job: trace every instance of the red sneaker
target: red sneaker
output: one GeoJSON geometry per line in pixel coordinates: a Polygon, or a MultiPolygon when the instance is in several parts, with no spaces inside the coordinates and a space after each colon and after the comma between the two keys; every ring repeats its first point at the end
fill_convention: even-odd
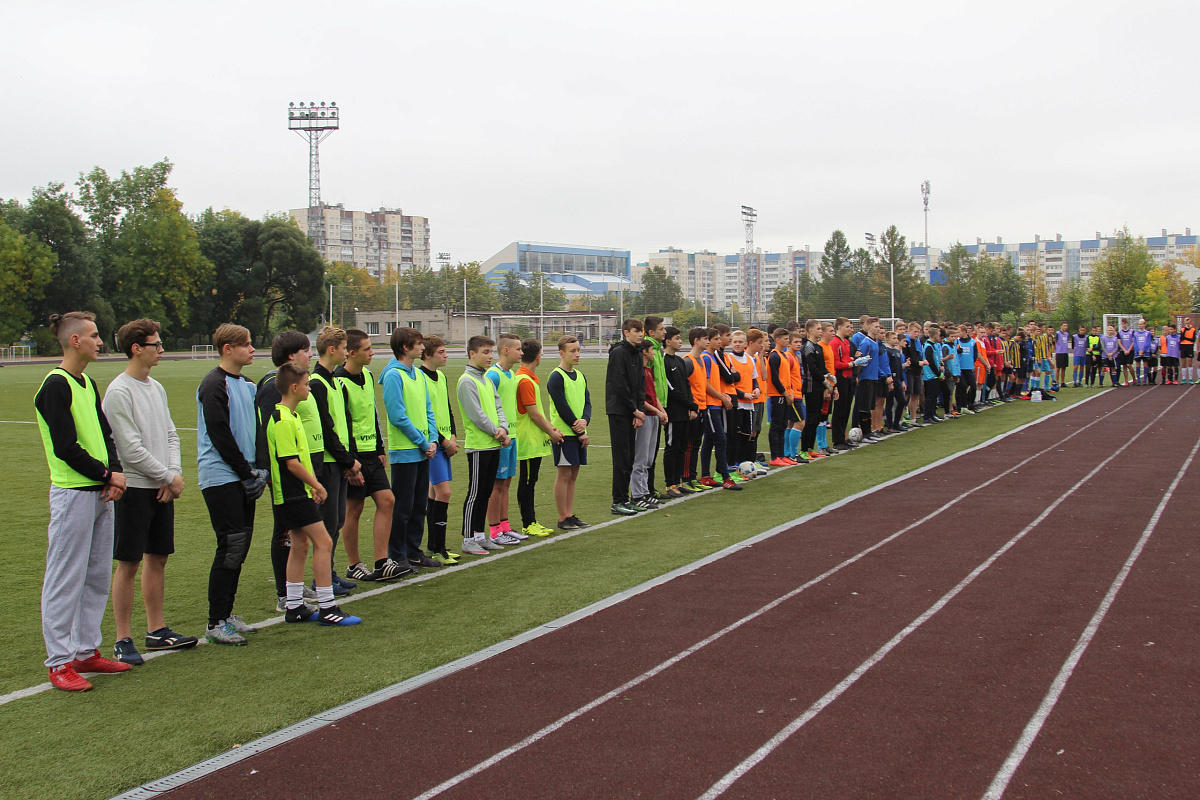
{"type": "Polygon", "coordinates": [[[800,463],[796,460],[785,456],[782,460],[784,461],[786,466],[795,466],[800,463]]]}
{"type": "Polygon", "coordinates": [[[57,689],[76,692],[92,690],[93,685],[77,673],[69,663],[49,669],[49,681],[57,689]]]}
{"type": "Polygon", "coordinates": [[[780,458],[772,459],[769,463],[770,466],[775,467],[791,466],[793,463],[781,457],[780,458]]]}
{"type": "Polygon", "coordinates": [[[699,482],[703,485],[715,488],[723,485],[710,476],[705,476],[700,478],[699,482]]]}
{"type": "Polygon", "coordinates": [[[110,674],[126,672],[132,669],[132,665],[111,660],[104,657],[96,649],[92,655],[83,660],[75,659],[69,666],[77,673],[89,672],[110,674]]]}
{"type": "Polygon", "coordinates": [[[809,454],[810,459],[820,459],[828,457],[824,453],[820,453],[814,450],[815,451],[808,451],[808,456],[809,454]]]}

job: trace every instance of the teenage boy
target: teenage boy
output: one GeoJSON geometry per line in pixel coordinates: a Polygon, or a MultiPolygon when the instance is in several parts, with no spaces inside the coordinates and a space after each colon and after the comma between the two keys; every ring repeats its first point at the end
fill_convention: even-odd
{"type": "Polygon", "coordinates": [[[560,338],[558,345],[560,363],[547,378],[548,409],[551,425],[563,434],[562,442],[552,444],[552,456],[557,471],[553,490],[558,518],[557,527],[563,530],[576,530],[589,526],[574,514],[573,508],[575,489],[580,467],[587,463],[587,448],[589,441],[587,430],[591,415],[591,400],[585,376],[575,369],[580,359],[580,344],[576,337],[569,335],[560,338]]]}
{"type": "Polygon", "coordinates": [[[457,563],[460,555],[447,549],[446,540],[448,514],[452,477],[451,459],[459,450],[454,417],[451,407],[448,381],[442,369],[447,364],[448,356],[444,340],[440,336],[423,336],[422,371],[437,427],[437,451],[429,463],[428,549],[430,557],[450,566],[457,563]]]}
{"type": "Polygon", "coordinates": [[[921,323],[914,321],[909,323],[907,332],[904,338],[903,349],[905,359],[908,363],[906,378],[908,401],[908,418],[914,427],[919,427],[921,423],[918,419],[918,414],[921,398],[924,392],[923,353],[923,343],[922,339],[923,329],[921,323]]]}
{"type": "Polygon", "coordinates": [[[690,422],[688,444],[685,456],[685,467],[684,478],[690,488],[697,492],[712,488],[700,481],[699,459],[707,429],[708,383],[704,367],[703,357],[709,342],[709,328],[697,327],[689,330],[690,350],[683,358],[687,372],[690,392],[697,409],[697,416],[690,422]]]}
{"type": "Polygon", "coordinates": [[[639,513],[642,509],[630,504],[629,487],[633,466],[637,429],[643,425],[647,414],[642,409],[644,398],[644,370],[643,357],[637,348],[644,336],[642,321],[628,318],[622,325],[622,339],[614,343],[610,349],[606,377],[605,404],[609,427],[613,467],[611,514],[629,516],[639,513]]]}
{"type": "Polygon", "coordinates": [[[492,362],[492,353],[495,342],[488,337],[477,335],[468,339],[468,363],[459,379],[456,391],[465,430],[464,447],[468,464],[468,487],[463,509],[463,552],[475,555],[487,555],[488,551],[503,550],[504,546],[493,541],[485,528],[488,504],[499,465],[500,450],[512,443],[508,431],[508,422],[495,386],[485,375],[492,362]]]}
{"type": "Polygon", "coordinates": [[[484,373],[496,388],[505,417],[513,428],[510,444],[500,450],[497,472],[488,504],[489,535],[492,541],[503,546],[515,545],[528,538],[525,534],[513,530],[509,520],[509,505],[511,481],[517,474],[517,441],[516,437],[517,405],[515,367],[521,356],[521,338],[514,333],[503,333],[497,339],[497,361],[484,373]]]}
{"type": "Polygon", "coordinates": [[[833,349],[837,392],[833,407],[832,426],[833,449],[845,452],[857,448],[856,444],[847,442],[846,433],[856,389],[854,373],[854,349],[850,339],[853,333],[853,323],[847,318],[838,316],[833,323],[835,336],[830,342],[833,349]]]}
{"type": "Polygon", "coordinates": [[[423,552],[420,546],[424,531],[429,489],[429,463],[437,451],[438,432],[425,377],[415,366],[414,362],[423,349],[422,333],[411,327],[396,327],[389,338],[394,358],[384,367],[380,377],[388,423],[388,458],[391,466],[392,490],[395,500],[387,555],[393,560],[413,568],[438,568],[445,565],[423,552]]]}
{"type": "Polygon", "coordinates": [[[732,352],[726,355],[733,370],[739,377],[733,386],[736,406],[734,415],[729,418],[734,419],[734,425],[728,434],[732,439],[732,443],[728,450],[730,464],[734,465],[733,480],[743,480],[735,466],[746,461],[753,462],[755,453],[753,447],[754,404],[758,401],[761,392],[755,361],[747,351],[748,343],[747,333],[739,330],[732,332],[732,352]]]}
{"type": "Polygon", "coordinates": [[[885,404],[895,385],[890,359],[886,351],[885,336],[882,324],[876,317],[871,324],[872,330],[872,335],[878,347],[878,385],[875,395],[875,405],[872,417],[872,425],[876,438],[880,439],[891,432],[884,430],[883,415],[885,404]]]}
{"type": "Polygon", "coordinates": [[[517,410],[514,428],[519,466],[517,498],[522,520],[522,532],[527,536],[548,537],[554,530],[536,522],[536,489],[543,457],[552,454],[552,446],[563,442],[563,433],[551,424],[543,414],[540,399],[540,388],[537,372],[541,359],[542,345],[537,339],[527,338],[521,342],[521,364],[515,375],[517,410]]]}
{"type": "Polygon", "coordinates": [[[41,600],[42,631],[47,653],[45,662],[51,685],[65,691],[86,691],[93,688],[80,672],[120,673],[132,667],[102,657],[98,649],[102,641],[101,625],[110,587],[114,536],[113,501],[121,498],[127,485],[95,382],[83,372],[96,359],[103,342],[90,311],[50,316],[50,329],[65,353],[60,364],[46,376],[33,401],[50,474],[48,545],[41,600]]]}
{"type": "Polygon", "coordinates": [[[342,528],[342,541],[349,563],[346,575],[354,580],[377,581],[391,581],[413,573],[412,568],[389,558],[387,552],[394,506],[394,498],[388,477],[388,457],[378,419],[374,377],[369,367],[374,357],[373,345],[368,334],[358,328],[346,331],[347,359],[333,374],[346,393],[351,426],[351,448],[361,466],[360,474],[348,482],[346,518],[342,528]],[[362,563],[359,551],[359,524],[367,496],[371,498],[376,508],[372,526],[372,569],[362,563]]]}
{"type": "Polygon", "coordinates": [[[1064,321],[1060,325],[1059,330],[1055,333],[1054,342],[1055,364],[1055,378],[1054,385],[1056,389],[1066,385],[1066,372],[1072,347],[1071,336],[1068,323],[1064,321]]]}
{"type": "Polygon", "coordinates": [[[318,505],[328,501],[327,491],[314,472],[309,447],[310,431],[296,412],[297,406],[310,397],[308,370],[291,363],[285,363],[279,367],[274,380],[281,399],[268,418],[266,434],[271,471],[272,509],[279,527],[287,531],[291,541],[287,568],[285,621],[289,623],[316,621],[323,626],[346,626],[360,624],[361,618],[343,613],[335,604],[332,583],[332,555],[333,543],[318,505]],[[313,573],[319,611],[315,613],[303,603],[303,580],[309,543],[313,547],[313,573]]]}
{"type": "Polygon", "coordinates": [[[1148,330],[1145,319],[1139,319],[1133,335],[1134,342],[1133,351],[1135,360],[1134,373],[1135,382],[1140,385],[1148,385],[1151,381],[1150,377],[1152,349],[1154,335],[1152,330],[1148,330]]]}
{"type": "MultiPolygon", "coordinates": [[[[654,315],[645,317],[644,324],[645,340],[649,340],[653,349],[651,367],[656,394],[661,405],[665,408],[667,400],[668,388],[666,384],[664,355],[665,333],[666,327],[662,318],[654,315]]],[[[664,425],[660,427],[654,443],[654,450],[648,473],[648,484],[649,496],[656,500],[661,499],[661,495],[655,490],[655,473],[659,449],[659,441],[664,425]]]]}
{"type": "Polygon", "coordinates": [[[1080,388],[1084,385],[1086,360],[1088,341],[1086,325],[1079,325],[1077,333],[1071,335],[1070,345],[1072,366],[1072,388],[1080,388]]]}
{"type": "Polygon", "coordinates": [[[1180,338],[1175,325],[1171,324],[1164,327],[1164,334],[1161,338],[1159,345],[1159,352],[1162,365],[1163,385],[1179,385],[1180,338]]]}
{"type": "MultiPolygon", "coordinates": [[[[1120,373],[1121,367],[1120,341],[1114,326],[1108,325],[1106,335],[1101,337],[1101,355],[1104,371],[1109,375],[1111,387],[1121,387],[1120,373]]],[[[1103,375],[1101,377],[1099,386],[1103,387],[1103,375]]]]}
{"type": "Polygon", "coordinates": [[[877,318],[866,316],[860,321],[862,328],[850,338],[854,351],[854,361],[859,367],[858,379],[854,403],[855,422],[862,432],[864,442],[872,443],[880,440],[872,434],[873,415],[880,375],[880,346],[874,337],[874,324],[877,318]]]}
{"type": "Polygon", "coordinates": [[[767,354],[764,383],[768,406],[769,425],[768,438],[770,453],[769,466],[791,466],[797,463],[785,456],[787,436],[792,420],[796,417],[794,409],[794,396],[791,389],[791,366],[786,353],[790,334],[784,326],[773,330],[774,348],[767,354]]]}
{"type": "Polygon", "coordinates": [[[228,322],[218,327],[213,337],[213,345],[220,358],[219,364],[202,379],[197,391],[198,419],[197,427],[198,481],[218,543],[208,583],[209,614],[205,637],[209,642],[232,645],[246,645],[245,634],[258,631],[233,612],[241,571],[250,547],[254,528],[255,503],[267,486],[268,470],[251,466],[256,454],[257,427],[255,408],[256,385],[241,373],[244,368],[252,363],[254,355],[249,329],[228,322]]]}
{"type": "Polygon", "coordinates": [[[802,350],[807,338],[803,326],[789,332],[788,349],[784,355],[788,359],[795,420],[791,424],[785,436],[785,457],[799,464],[809,463],[810,459],[807,453],[801,449],[803,432],[806,424],[806,410],[804,402],[805,374],[802,357],[802,350]]]}
{"type": "Polygon", "coordinates": [[[756,460],[758,456],[757,445],[765,418],[766,401],[764,381],[765,377],[765,354],[763,350],[764,342],[768,341],[763,331],[752,327],[747,333],[746,352],[753,364],[755,379],[757,383],[758,394],[752,403],[751,432],[749,451],[751,460],[755,460],[759,474],[765,474],[768,469],[767,459],[756,460]]]}
{"type": "Polygon", "coordinates": [[[665,331],[664,354],[664,368],[668,394],[666,408],[668,419],[665,436],[664,469],[665,495],[669,498],[677,498],[696,491],[685,483],[687,454],[690,437],[689,425],[698,417],[698,409],[690,388],[688,362],[678,354],[683,347],[681,331],[674,327],[667,327],[665,331]]]}
{"type": "MultiPolygon", "coordinates": [[[[724,408],[724,427],[726,443],[726,463],[730,465],[736,464],[732,454],[735,441],[737,408],[734,387],[739,378],[737,371],[733,368],[726,352],[732,342],[732,328],[724,323],[717,323],[712,326],[709,352],[713,354],[713,361],[717,378],[714,382],[720,392],[724,393],[730,400],[730,405],[724,408]]],[[[731,472],[736,475],[736,469],[731,472]]]]}
{"type": "Polygon", "coordinates": [[[1005,370],[1009,377],[1010,385],[1006,394],[1011,399],[1019,398],[1022,393],[1022,386],[1025,375],[1025,360],[1024,335],[1019,329],[1013,337],[1006,340],[1004,345],[1005,353],[1005,370]]]}
{"type": "Polygon", "coordinates": [[[884,425],[885,430],[893,432],[902,432],[909,429],[903,422],[903,415],[907,401],[905,394],[907,386],[907,365],[901,346],[901,336],[895,331],[885,333],[885,348],[892,374],[892,383],[885,412],[884,425]]]}
{"type": "Polygon", "coordinates": [[[1193,366],[1194,362],[1197,331],[1193,324],[1193,317],[1185,316],[1182,321],[1182,327],[1180,331],[1180,344],[1181,380],[1184,385],[1196,383],[1196,373],[1193,366]]]}
{"type": "Polygon", "coordinates": [[[800,451],[808,455],[810,459],[822,458],[826,455],[816,450],[817,429],[822,420],[822,410],[829,384],[826,378],[828,374],[825,363],[824,353],[819,344],[820,332],[820,321],[815,319],[808,319],[805,324],[806,338],[802,345],[799,356],[802,362],[804,374],[803,382],[806,426],[802,432],[800,451]]]}
{"type": "Polygon", "coordinates": [[[727,459],[728,445],[725,424],[727,411],[731,409],[733,404],[731,397],[732,387],[723,379],[720,364],[725,361],[718,352],[723,339],[721,332],[715,327],[709,330],[709,346],[701,357],[702,370],[707,384],[706,391],[707,399],[705,436],[700,453],[701,467],[701,483],[709,487],[741,490],[740,486],[732,481],[727,459]],[[721,477],[719,481],[713,478],[709,471],[715,454],[715,471],[721,477]]]}
{"type": "Polygon", "coordinates": [[[144,664],[132,638],[131,623],[135,579],[141,566],[141,583],[147,623],[145,645],[148,650],[186,649],[197,645],[197,638],[174,633],[164,622],[163,604],[166,561],[174,551],[174,501],[184,489],[179,438],[171,417],[165,390],[149,373],[158,364],[163,348],[159,322],[141,319],[124,324],[118,332],[118,343],[129,359],[126,369],[111,382],[104,396],[103,410],[112,427],[117,452],[125,471],[127,490],[115,504],[114,558],[117,563],[112,582],[113,613],[116,630],[115,660],[134,665],[144,664]]]}
{"type": "Polygon", "coordinates": [[[940,338],[940,326],[927,324],[928,336],[921,346],[920,361],[924,386],[924,398],[923,417],[926,424],[938,423],[943,420],[936,415],[937,401],[941,393],[941,385],[943,366],[940,338]]]}
{"type": "Polygon", "coordinates": [[[959,380],[956,387],[956,407],[963,413],[976,413],[973,407],[975,384],[976,341],[970,336],[967,324],[959,324],[958,329],[958,338],[953,342],[958,360],[958,374],[959,380]]]}
{"type": "Polygon", "coordinates": [[[644,395],[642,409],[646,416],[644,424],[636,430],[634,464],[631,475],[631,505],[640,510],[654,510],[661,504],[652,493],[649,480],[657,448],[659,430],[666,422],[666,411],[657,396],[653,371],[654,348],[646,338],[637,347],[643,359],[644,369],[643,385],[644,395]]]}
{"type": "Polygon", "coordinates": [[[1128,386],[1135,382],[1134,363],[1134,333],[1129,327],[1129,319],[1124,317],[1121,321],[1121,328],[1117,335],[1119,343],[1119,365],[1121,369],[1122,386],[1128,386]]]}
{"type": "Polygon", "coordinates": [[[1087,337],[1087,343],[1085,353],[1085,380],[1088,387],[1095,387],[1097,377],[1102,379],[1102,360],[1101,331],[1100,326],[1093,326],[1090,333],[1087,337]]]}
{"type": "MultiPolygon", "coordinates": [[[[313,470],[329,497],[320,507],[323,520],[332,542],[331,559],[336,549],[346,516],[348,481],[352,477],[357,480],[361,473],[361,464],[349,448],[348,393],[334,377],[334,372],[347,358],[347,335],[342,329],[326,326],[317,334],[318,361],[310,376],[310,401],[297,406],[307,431],[318,425],[321,432],[320,447],[314,439],[309,441],[310,455],[314,461],[313,470]],[[306,414],[316,410],[316,420],[307,419],[306,414]]],[[[334,584],[349,590],[357,586],[350,581],[341,580],[334,569],[331,574],[334,584]]]]}
{"type": "Polygon", "coordinates": [[[942,344],[944,355],[948,355],[949,359],[945,361],[947,368],[944,372],[945,409],[947,417],[954,419],[961,416],[957,402],[957,389],[961,376],[961,361],[958,353],[956,339],[947,340],[948,331],[943,327],[942,332],[942,344]]]}
{"type": "MultiPolygon", "coordinates": [[[[311,343],[307,334],[297,330],[285,330],[276,335],[272,341],[271,356],[275,369],[270,370],[258,382],[255,395],[257,415],[256,448],[255,466],[269,473],[270,460],[266,436],[266,426],[281,398],[274,381],[277,368],[288,362],[307,371],[311,360],[311,343]]],[[[286,612],[286,569],[290,554],[291,540],[288,531],[273,520],[273,527],[270,542],[270,554],[276,589],[277,600],[276,611],[286,612]]],[[[312,429],[309,433],[316,438],[309,441],[320,446],[323,434],[315,408],[315,400],[309,397],[300,413],[302,421],[307,419],[312,429]]],[[[344,588],[336,580],[333,585],[338,596],[346,596],[356,583],[344,588]]],[[[315,602],[315,590],[307,589],[304,597],[315,602]]]]}

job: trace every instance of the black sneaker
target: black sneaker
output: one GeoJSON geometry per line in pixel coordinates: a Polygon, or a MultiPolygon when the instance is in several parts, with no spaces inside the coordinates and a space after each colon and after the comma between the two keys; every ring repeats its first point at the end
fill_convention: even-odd
{"type": "Polygon", "coordinates": [[[346,575],[356,581],[372,581],[374,580],[372,571],[367,569],[363,563],[360,562],[347,568],[346,575]]]}
{"type": "Polygon", "coordinates": [[[576,515],[572,515],[569,519],[574,523],[577,528],[586,528],[591,525],[583,521],[576,515]]]}
{"type": "Polygon", "coordinates": [[[372,580],[377,581],[388,581],[398,579],[412,574],[416,571],[408,566],[395,561],[389,558],[380,566],[376,568],[372,574],[372,580]]]}
{"type": "Polygon", "coordinates": [[[361,618],[352,615],[348,615],[335,605],[328,608],[320,610],[317,616],[317,621],[320,626],[348,626],[357,625],[362,622],[361,618]]]}
{"type": "Polygon", "coordinates": [[[135,666],[139,666],[144,664],[144,659],[137,650],[131,638],[124,638],[115,642],[114,647],[114,657],[116,661],[135,666]]]}
{"type": "Polygon", "coordinates": [[[572,517],[568,517],[558,522],[557,527],[562,530],[569,531],[580,529],[580,526],[576,525],[572,517]]]}
{"type": "Polygon", "coordinates": [[[351,580],[347,580],[341,577],[334,571],[332,574],[332,581],[334,585],[340,585],[344,588],[351,590],[357,588],[357,584],[351,580]]]}
{"type": "Polygon", "coordinates": [[[285,613],[285,622],[290,623],[296,623],[316,621],[319,615],[309,607],[302,605],[295,608],[288,608],[285,613]]]}
{"type": "Polygon", "coordinates": [[[442,563],[424,554],[418,559],[409,561],[409,566],[415,570],[418,568],[439,568],[444,566],[442,563]]]}
{"type": "Polygon", "coordinates": [[[145,645],[147,650],[155,651],[162,650],[180,650],[195,647],[199,640],[195,637],[177,634],[168,627],[164,627],[156,631],[147,634],[145,638],[145,645]]]}

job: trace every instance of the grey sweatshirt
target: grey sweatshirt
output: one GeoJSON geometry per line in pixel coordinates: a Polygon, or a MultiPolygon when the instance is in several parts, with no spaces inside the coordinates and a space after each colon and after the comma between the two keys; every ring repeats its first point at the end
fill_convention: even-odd
{"type": "Polygon", "coordinates": [[[124,467],[127,485],[135,488],[156,489],[172,480],[174,475],[182,473],[179,437],[170,415],[166,393],[161,384],[152,378],[141,382],[123,372],[109,384],[102,406],[113,430],[113,436],[120,459],[124,467]]]}
{"type": "Polygon", "coordinates": [[[497,390],[490,380],[486,378],[484,372],[468,364],[464,371],[464,377],[469,375],[483,382],[486,388],[493,392],[499,426],[494,425],[483,411],[480,402],[478,385],[475,381],[460,379],[456,392],[462,413],[478,428],[489,436],[493,436],[501,428],[508,430],[508,425],[497,390]]]}

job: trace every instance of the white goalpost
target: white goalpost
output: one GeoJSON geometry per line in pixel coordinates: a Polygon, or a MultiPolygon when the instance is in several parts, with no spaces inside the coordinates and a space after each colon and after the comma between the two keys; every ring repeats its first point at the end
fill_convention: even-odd
{"type": "Polygon", "coordinates": [[[1139,313],[1107,313],[1103,315],[1103,324],[1102,333],[1106,334],[1108,326],[1112,325],[1117,331],[1121,331],[1121,322],[1128,319],[1130,330],[1136,330],[1137,322],[1143,319],[1143,315],[1139,313]]]}
{"type": "Polygon", "coordinates": [[[196,360],[203,359],[214,359],[216,356],[213,345],[193,345],[191,348],[191,358],[196,360]]]}

